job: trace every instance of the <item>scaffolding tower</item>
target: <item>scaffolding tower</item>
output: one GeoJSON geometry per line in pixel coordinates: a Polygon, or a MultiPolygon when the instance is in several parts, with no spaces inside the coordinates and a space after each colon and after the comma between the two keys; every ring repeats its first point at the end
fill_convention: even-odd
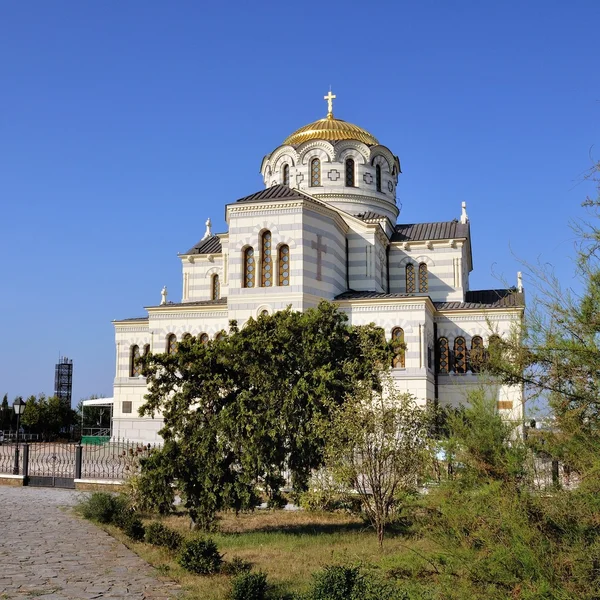
{"type": "Polygon", "coordinates": [[[55,367],[55,396],[61,399],[67,406],[71,407],[72,388],[73,361],[65,357],[61,357],[55,367]]]}

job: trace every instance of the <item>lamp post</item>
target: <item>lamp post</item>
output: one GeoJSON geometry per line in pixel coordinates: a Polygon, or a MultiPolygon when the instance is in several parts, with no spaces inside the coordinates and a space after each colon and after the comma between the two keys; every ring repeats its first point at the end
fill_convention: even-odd
{"type": "Polygon", "coordinates": [[[24,411],[26,404],[21,398],[17,398],[13,404],[13,409],[17,416],[17,432],[16,437],[15,460],[13,474],[18,476],[19,472],[19,440],[20,420],[20,416],[24,411]]]}

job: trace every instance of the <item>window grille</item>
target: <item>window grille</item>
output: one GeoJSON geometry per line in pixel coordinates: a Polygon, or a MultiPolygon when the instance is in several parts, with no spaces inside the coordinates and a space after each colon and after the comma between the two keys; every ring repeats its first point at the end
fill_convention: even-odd
{"type": "Polygon", "coordinates": [[[141,366],[139,363],[140,353],[139,348],[136,344],[131,347],[130,358],[130,377],[138,377],[141,373],[141,366]]]}
{"type": "Polygon", "coordinates": [[[449,373],[449,346],[447,338],[443,337],[438,339],[438,373],[449,373]]]}
{"type": "Polygon", "coordinates": [[[419,263],[419,292],[428,292],[428,268],[426,263],[419,263]]]}
{"type": "Polygon", "coordinates": [[[272,239],[270,231],[265,231],[262,236],[261,269],[261,287],[271,287],[273,284],[273,274],[271,253],[272,239]]]}
{"type": "Polygon", "coordinates": [[[288,286],[290,282],[290,257],[289,248],[286,244],[279,247],[279,279],[278,284],[281,286],[288,286]]]}
{"type": "Polygon", "coordinates": [[[467,365],[467,353],[465,339],[460,336],[454,339],[454,361],[454,373],[465,373],[467,365]]]}
{"type": "Polygon", "coordinates": [[[250,247],[245,250],[244,255],[244,287],[249,288],[254,287],[255,275],[255,268],[254,251],[252,247],[250,247]]]}
{"type": "Polygon", "coordinates": [[[415,277],[415,273],[414,264],[410,263],[406,265],[406,293],[414,293],[416,290],[415,277]]]}
{"type": "Polygon", "coordinates": [[[321,167],[319,158],[313,158],[310,164],[311,168],[311,179],[310,179],[312,187],[317,187],[321,186],[321,167]]]}
{"type": "Polygon", "coordinates": [[[355,163],[353,159],[350,158],[345,161],[345,178],[346,186],[351,187],[355,187],[355,163]]]}
{"type": "MultiPolygon", "coordinates": [[[[396,348],[396,352],[391,365],[395,368],[405,368],[405,347],[396,348]]],[[[399,343],[404,344],[404,332],[402,328],[397,327],[392,330],[392,341],[399,343]]]]}

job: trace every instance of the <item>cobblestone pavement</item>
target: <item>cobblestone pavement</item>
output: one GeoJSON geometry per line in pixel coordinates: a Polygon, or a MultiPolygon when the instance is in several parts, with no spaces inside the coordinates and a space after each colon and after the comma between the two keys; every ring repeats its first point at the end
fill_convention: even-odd
{"type": "Polygon", "coordinates": [[[174,582],[159,579],[156,571],[122,544],[92,524],[73,515],[70,509],[80,498],[81,493],[69,490],[0,486],[0,599],[77,600],[99,599],[166,600],[179,596],[179,588],[174,582]]]}

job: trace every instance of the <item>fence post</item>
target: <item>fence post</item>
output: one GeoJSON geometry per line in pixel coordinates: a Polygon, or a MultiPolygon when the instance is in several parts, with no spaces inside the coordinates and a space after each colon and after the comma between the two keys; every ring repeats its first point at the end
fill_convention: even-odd
{"type": "Polygon", "coordinates": [[[81,479],[82,471],[82,454],[83,446],[79,443],[76,448],[75,461],[75,479],[81,479]]]}
{"type": "Polygon", "coordinates": [[[552,463],[552,482],[554,487],[558,488],[560,483],[559,480],[559,461],[553,458],[552,463]]]}
{"type": "Polygon", "coordinates": [[[29,445],[27,442],[23,447],[23,480],[24,484],[27,481],[28,475],[29,451],[29,445]]]}

